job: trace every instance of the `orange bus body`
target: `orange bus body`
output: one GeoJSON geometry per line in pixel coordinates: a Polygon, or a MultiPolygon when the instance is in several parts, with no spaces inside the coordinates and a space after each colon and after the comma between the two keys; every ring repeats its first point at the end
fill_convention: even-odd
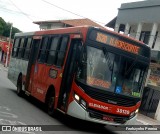
{"type": "MultiPolygon", "coordinates": [[[[148,69],[150,56],[151,55],[145,55],[143,51],[146,50],[150,54],[150,51],[143,43],[119,34],[102,29],[85,26],[83,27],[79,27],[56,29],[54,30],[38,31],[30,33],[17,34],[15,37],[10,66],[9,65],[8,77],[17,87],[17,94],[20,95],[24,92],[28,95],[30,95],[47,104],[49,110],[49,114],[53,114],[56,109],[71,116],[85,120],[105,124],[111,124],[115,125],[124,124],[131,124],[135,121],[137,112],[141,102],[139,98],[141,95],[141,91],[144,85],[145,76],[142,78],[142,73],[146,74],[141,69],[142,68],[148,69]],[[131,95],[126,97],[121,90],[125,90],[123,87],[115,84],[114,91],[112,92],[106,92],[102,83],[105,83],[104,79],[92,78],[92,83],[97,85],[89,85],[79,82],[77,75],[77,71],[80,67],[81,60],[85,48],[88,53],[92,50],[97,51],[97,54],[101,53],[106,56],[108,52],[112,51],[111,55],[115,54],[115,57],[119,58],[121,53],[124,53],[120,59],[120,60],[125,59],[125,55],[131,55],[133,61],[134,62],[138,62],[133,59],[137,59],[137,56],[145,57],[146,61],[144,67],[139,67],[136,63],[132,65],[128,59],[123,63],[131,64],[130,68],[136,64],[136,69],[140,71],[139,82],[141,76],[141,83],[139,91],[131,91],[131,95]],[[114,39],[126,46],[124,47],[117,47],[109,43],[114,39]],[[129,52],[129,45],[133,48],[134,44],[137,49],[136,54],[129,52]],[[106,40],[104,40],[98,39],[98,33],[104,39],[106,36],[106,40]],[[112,97],[104,99],[102,98],[110,94],[112,97]],[[135,104],[125,104],[127,100],[135,104]],[[90,44],[90,45],[87,51],[87,45],[90,44]],[[89,89],[93,89],[93,92],[89,91],[89,89]],[[137,102],[132,101],[132,97],[137,102]],[[66,47],[62,48],[64,44],[66,47]],[[55,45],[57,45],[55,49],[55,45]]],[[[114,69],[114,64],[120,65],[120,63],[113,61],[113,63],[111,57],[109,63],[112,64],[112,74],[114,69]]],[[[104,57],[103,61],[107,62],[109,60],[104,57]]],[[[119,74],[113,78],[118,79],[119,74]]],[[[108,85],[112,84],[112,79],[108,85]]],[[[87,79],[91,78],[89,75],[87,79]]],[[[102,59],[102,56],[98,57],[102,59]]],[[[103,66],[100,63],[99,66],[103,66]]],[[[115,80],[117,84],[118,80],[115,80]]],[[[125,78],[124,83],[127,79],[125,78]]]]}

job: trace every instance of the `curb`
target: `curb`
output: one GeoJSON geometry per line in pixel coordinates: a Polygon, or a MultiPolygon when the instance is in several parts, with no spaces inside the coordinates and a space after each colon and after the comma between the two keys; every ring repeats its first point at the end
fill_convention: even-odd
{"type": "Polygon", "coordinates": [[[146,121],[138,120],[137,118],[137,121],[141,123],[145,126],[149,126],[153,128],[157,128],[158,130],[156,131],[160,131],[160,124],[158,125],[159,124],[154,125],[150,123],[144,122],[146,121]]]}
{"type": "Polygon", "coordinates": [[[157,128],[159,131],[160,129],[160,122],[156,120],[142,114],[139,114],[139,118],[136,119],[137,121],[145,125],[152,126],[150,127],[157,128]]]}

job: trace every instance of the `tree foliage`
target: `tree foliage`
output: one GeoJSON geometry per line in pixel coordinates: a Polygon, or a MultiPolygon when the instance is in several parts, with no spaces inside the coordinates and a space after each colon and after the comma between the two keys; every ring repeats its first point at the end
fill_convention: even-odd
{"type": "Polygon", "coordinates": [[[6,23],[3,19],[3,18],[0,17],[0,35],[2,35],[4,31],[4,26],[5,28],[6,23]]]}
{"type": "MultiPolygon", "coordinates": [[[[7,23],[2,19],[4,18],[0,17],[0,35],[2,36],[9,37],[10,36],[10,32],[11,26],[12,24],[8,22],[7,23]]],[[[15,33],[20,32],[21,32],[18,28],[14,27],[12,27],[12,32],[11,37],[13,40],[15,33]]]]}

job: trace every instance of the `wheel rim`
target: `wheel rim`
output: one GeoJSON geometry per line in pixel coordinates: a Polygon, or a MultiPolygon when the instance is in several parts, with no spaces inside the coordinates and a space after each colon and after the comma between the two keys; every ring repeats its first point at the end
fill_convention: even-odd
{"type": "Polygon", "coordinates": [[[51,95],[48,101],[48,111],[49,115],[53,115],[54,111],[54,103],[55,99],[54,101],[55,98],[52,96],[51,95]]]}
{"type": "Polygon", "coordinates": [[[48,106],[49,110],[51,110],[52,111],[54,107],[54,97],[50,97],[49,99],[48,106]]]}
{"type": "Polygon", "coordinates": [[[17,88],[17,92],[20,93],[20,85],[18,84],[17,88]]]}

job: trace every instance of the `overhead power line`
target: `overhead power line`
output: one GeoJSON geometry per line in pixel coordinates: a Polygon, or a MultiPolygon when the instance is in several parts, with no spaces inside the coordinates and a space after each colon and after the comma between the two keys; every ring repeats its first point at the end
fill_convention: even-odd
{"type": "Polygon", "coordinates": [[[87,18],[83,16],[68,10],[56,5],[45,0],[40,0],[48,4],[60,9],[64,11],[75,15],[83,18],[87,18]]]}
{"type": "Polygon", "coordinates": [[[33,22],[33,20],[26,14],[15,4],[14,3],[12,0],[9,0],[12,4],[13,5],[24,15],[30,20],[33,22]]]}
{"type": "Polygon", "coordinates": [[[21,11],[17,11],[6,8],[0,6],[0,10],[6,12],[14,14],[22,14],[24,15],[25,13],[25,16],[29,16],[40,19],[44,19],[36,16],[34,16],[30,14],[28,14],[23,12],[23,13],[21,11]]]}
{"type": "Polygon", "coordinates": [[[13,10],[3,7],[5,6],[0,6],[0,11],[2,11],[14,14],[21,14],[27,17],[27,19],[28,17],[30,21],[31,19],[32,23],[33,21],[30,17],[33,17],[39,19],[45,19],[43,18],[29,14],[24,12],[17,6],[13,3],[13,1],[8,0],[10,1],[10,5],[11,3],[15,8],[16,6],[16,9],[20,10],[18,11],[13,10]]]}
{"type": "MultiPolygon", "coordinates": [[[[89,19],[100,24],[106,25],[104,24],[106,23],[101,22],[88,18],[76,13],[69,10],[63,8],[52,3],[45,0],[40,0],[43,2],[55,7],[69,13],[82,18],[89,19]]],[[[9,0],[11,4],[19,10],[19,13],[23,14],[25,16],[30,20],[33,22],[32,18],[30,16],[37,18],[42,19],[42,18],[31,15],[24,12],[11,0],[9,0]]],[[[18,13],[17,11],[9,10],[11,9],[3,8],[9,11],[9,12],[13,12],[11,11],[18,13]]]]}
{"type": "MultiPolygon", "coordinates": [[[[9,9],[8,8],[0,7],[0,10],[5,11],[3,10],[10,12],[14,14],[22,14],[22,12],[9,9]]],[[[27,15],[29,14],[24,13],[27,15]]]]}
{"type": "Polygon", "coordinates": [[[84,19],[89,19],[95,22],[105,25],[105,23],[94,20],[89,18],[76,13],[69,10],[63,8],[52,3],[45,0],[40,0],[50,5],[62,10],[66,12],[70,13],[79,17],[86,18],[84,19]]]}

